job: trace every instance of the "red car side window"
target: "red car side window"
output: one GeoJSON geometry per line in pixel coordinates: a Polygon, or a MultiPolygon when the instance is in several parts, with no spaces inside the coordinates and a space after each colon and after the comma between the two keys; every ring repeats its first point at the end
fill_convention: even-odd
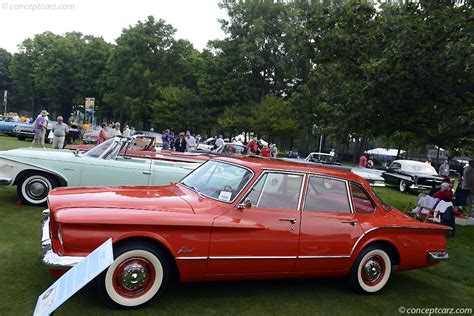
{"type": "Polygon", "coordinates": [[[367,194],[362,188],[362,187],[356,184],[352,183],[351,182],[351,187],[352,195],[354,210],[357,213],[371,213],[375,211],[375,208],[374,204],[370,198],[367,194]]]}
{"type": "Polygon", "coordinates": [[[297,210],[303,177],[302,175],[269,172],[260,178],[258,182],[254,186],[248,196],[252,203],[252,205],[258,208],[283,209],[297,210]]]}
{"type": "Polygon", "coordinates": [[[322,177],[310,176],[308,185],[309,184],[306,196],[303,210],[306,211],[329,212],[335,212],[350,213],[351,211],[347,191],[346,182],[341,180],[333,179],[322,177]]]}

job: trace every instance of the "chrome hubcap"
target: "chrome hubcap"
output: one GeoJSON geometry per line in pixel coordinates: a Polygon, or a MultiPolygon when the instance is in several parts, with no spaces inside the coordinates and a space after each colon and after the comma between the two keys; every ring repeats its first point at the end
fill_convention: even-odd
{"type": "Polygon", "coordinates": [[[124,267],[120,277],[122,285],[127,289],[131,290],[135,290],[142,287],[147,279],[146,268],[142,265],[138,263],[134,262],[124,267]]]}
{"type": "Polygon", "coordinates": [[[372,259],[369,259],[364,266],[364,275],[366,280],[370,282],[377,282],[380,277],[382,273],[382,268],[379,262],[376,261],[372,259]]]}
{"type": "Polygon", "coordinates": [[[29,184],[29,193],[34,197],[41,197],[45,195],[48,191],[48,185],[45,181],[37,179],[38,180],[35,180],[29,184]]]}

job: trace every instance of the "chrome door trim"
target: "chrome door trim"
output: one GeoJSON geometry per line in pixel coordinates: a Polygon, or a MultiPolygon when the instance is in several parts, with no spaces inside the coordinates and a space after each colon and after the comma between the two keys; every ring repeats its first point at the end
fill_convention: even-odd
{"type": "Polygon", "coordinates": [[[214,257],[209,257],[210,260],[226,260],[233,259],[237,260],[248,259],[295,259],[298,257],[296,256],[212,256],[214,257]]]}
{"type": "Polygon", "coordinates": [[[175,257],[176,260],[206,260],[209,258],[204,256],[205,257],[175,257]]]}
{"type": "Polygon", "coordinates": [[[298,259],[325,259],[342,258],[350,258],[350,256],[342,255],[334,255],[330,256],[298,256],[298,259]]]}
{"type": "Polygon", "coordinates": [[[359,243],[362,238],[367,234],[373,231],[380,229],[417,229],[440,230],[450,230],[450,228],[435,228],[427,227],[405,226],[389,225],[387,226],[375,227],[369,230],[359,237],[352,249],[349,255],[341,255],[319,256],[310,256],[312,255],[304,256],[229,256],[197,257],[175,257],[176,260],[234,260],[238,260],[273,259],[344,259],[351,258],[354,253],[355,249],[359,243]]]}

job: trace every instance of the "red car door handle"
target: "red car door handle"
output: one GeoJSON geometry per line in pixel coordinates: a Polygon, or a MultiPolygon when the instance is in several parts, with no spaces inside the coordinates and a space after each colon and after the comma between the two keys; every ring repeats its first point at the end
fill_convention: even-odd
{"type": "Polygon", "coordinates": [[[351,220],[353,221],[341,221],[341,223],[345,223],[350,224],[353,226],[356,226],[354,225],[358,222],[355,220],[351,220]]]}
{"type": "Polygon", "coordinates": [[[279,218],[280,221],[287,221],[291,223],[291,224],[295,224],[296,223],[296,219],[294,218],[279,218]]]}

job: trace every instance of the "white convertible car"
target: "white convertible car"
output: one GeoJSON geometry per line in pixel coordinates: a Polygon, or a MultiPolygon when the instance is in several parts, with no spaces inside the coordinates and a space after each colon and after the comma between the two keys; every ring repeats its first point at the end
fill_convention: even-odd
{"type": "Polygon", "coordinates": [[[17,186],[18,197],[25,203],[33,205],[40,205],[46,202],[49,191],[60,186],[107,186],[130,185],[162,185],[178,181],[203,162],[181,162],[177,161],[131,157],[122,154],[131,143],[132,138],[122,138],[116,137],[108,140],[83,153],[66,149],[62,150],[30,148],[22,148],[0,152],[0,185],[17,186]]]}

